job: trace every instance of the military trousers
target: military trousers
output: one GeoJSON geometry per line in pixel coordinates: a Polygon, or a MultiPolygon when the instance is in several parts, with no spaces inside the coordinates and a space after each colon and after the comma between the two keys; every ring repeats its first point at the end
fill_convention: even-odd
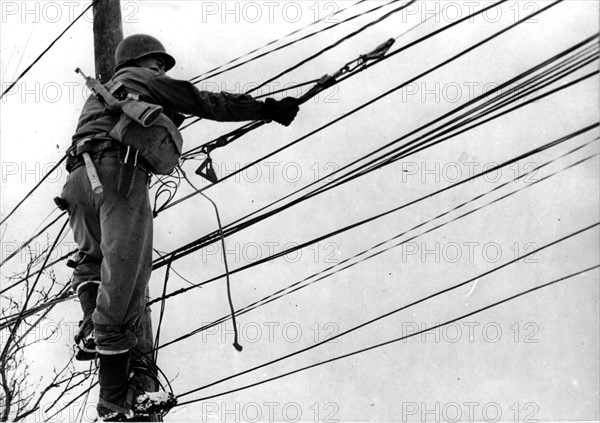
{"type": "Polygon", "coordinates": [[[153,219],[148,192],[148,174],[140,168],[135,168],[131,190],[126,199],[118,195],[119,172],[120,164],[116,152],[109,152],[95,159],[94,163],[104,191],[100,194],[93,193],[85,166],[79,166],[69,174],[61,196],[67,204],[71,228],[80,253],[97,260],[85,260],[74,270],[73,287],[77,291],[83,284],[100,282],[96,302],[96,307],[92,316],[98,353],[106,354],[120,354],[133,348],[137,343],[135,326],[143,312],[146,301],[145,295],[152,268],[153,219]]]}

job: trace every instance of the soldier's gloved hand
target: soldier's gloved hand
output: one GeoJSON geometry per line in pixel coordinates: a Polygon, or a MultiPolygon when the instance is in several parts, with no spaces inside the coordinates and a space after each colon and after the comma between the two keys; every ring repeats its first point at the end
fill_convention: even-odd
{"type": "Polygon", "coordinates": [[[262,107],[262,117],[266,120],[273,120],[284,126],[289,126],[296,116],[299,110],[298,99],[291,97],[287,97],[279,101],[271,98],[266,99],[262,107]]]}

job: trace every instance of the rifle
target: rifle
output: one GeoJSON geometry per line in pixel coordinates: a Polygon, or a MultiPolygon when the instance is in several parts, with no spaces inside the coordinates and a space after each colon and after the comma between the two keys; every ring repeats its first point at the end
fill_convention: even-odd
{"type": "MultiPolygon", "coordinates": [[[[122,113],[126,115],[134,121],[144,127],[148,127],[155,123],[160,116],[163,109],[161,106],[150,104],[140,101],[138,97],[131,94],[126,94],[123,100],[117,99],[113,94],[124,88],[122,84],[118,83],[113,88],[112,93],[108,91],[106,87],[97,80],[91,77],[86,76],[80,68],[76,68],[75,72],[81,74],[86,81],[86,85],[95,95],[109,110],[122,113]]],[[[81,154],[84,160],[87,173],[94,193],[99,194],[103,193],[103,188],[94,165],[88,152],[84,150],[81,154]]],[[[87,139],[80,142],[82,149],[86,149],[84,145],[90,140],[87,139]]]]}
{"type": "MultiPolygon", "coordinates": [[[[124,100],[119,100],[102,84],[97,80],[91,77],[85,75],[81,69],[77,68],[75,72],[81,74],[86,81],[86,85],[109,110],[123,113],[137,123],[144,127],[148,127],[155,123],[161,114],[163,110],[162,106],[147,103],[139,100],[138,96],[130,93],[124,100]]],[[[115,92],[124,87],[119,82],[111,91],[115,92]]]]}

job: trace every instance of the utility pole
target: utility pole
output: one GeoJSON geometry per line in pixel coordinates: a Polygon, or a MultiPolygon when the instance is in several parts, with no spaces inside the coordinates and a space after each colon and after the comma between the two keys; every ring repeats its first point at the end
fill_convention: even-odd
{"type": "MultiPolygon", "coordinates": [[[[93,9],[93,23],[95,66],[96,77],[101,83],[105,83],[113,76],[115,63],[114,54],[117,46],[123,39],[123,33],[120,0],[96,0],[93,9]]],[[[137,330],[138,344],[136,348],[152,361],[154,355],[150,352],[153,348],[153,337],[150,310],[146,308],[142,316],[137,330]]],[[[153,379],[144,375],[138,376],[138,381],[146,392],[156,392],[159,388],[153,379]]],[[[163,421],[158,414],[145,420],[138,421],[163,421]]],[[[145,298],[149,300],[149,291],[147,287],[145,298]]]]}
{"type": "Polygon", "coordinates": [[[123,35],[120,0],[97,0],[93,8],[93,23],[94,43],[95,65],[96,77],[101,83],[105,83],[112,77],[115,64],[114,57],[114,53],[119,42],[123,40],[123,35]]]}

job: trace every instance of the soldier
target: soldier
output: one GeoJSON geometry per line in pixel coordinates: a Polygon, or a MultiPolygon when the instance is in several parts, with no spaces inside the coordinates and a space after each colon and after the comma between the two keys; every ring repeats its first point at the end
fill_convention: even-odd
{"type": "MultiPolygon", "coordinates": [[[[99,380],[100,390],[98,408],[99,418],[105,420],[121,420],[134,415],[162,411],[176,403],[173,397],[164,397],[162,403],[135,403],[144,397],[130,380],[132,350],[137,345],[136,326],[145,306],[145,294],[152,267],[153,218],[149,200],[148,186],[149,174],[155,167],[134,149],[126,148],[123,131],[123,113],[111,109],[92,95],[87,101],[80,116],[67,163],[69,175],[61,196],[66,203],[74,238],[79,246],[79,259],[75,264],[73,287],[77,292],[84,315],[76,340],[80,348],[79,359],[99,358],[99,380]],[[83,158],[84,152],[89,155],[102,185],[102,194],[94,194],[83,158]]],[[[115,55],[115,75],[105,86],[109,89],[120,83],[129,95],[137,95],[140,101],[163,107],[159,128],[154,126],[143,141],[150,142],[157,136],[168,138],[181,153],[180,135],[176,128],[183,122],[183,113],[217,121],[272,120],[288,127],[299,111],[296,99],[257,101],[250,96],[200,91],[191,83],[166,77],[165,73],[174,67],[176,61],[156,38],[141,34],[125,38],[117,47],[115,55]]],[[[138,131],[131,132],[139,138],[146,133],[138,131]]]]}

